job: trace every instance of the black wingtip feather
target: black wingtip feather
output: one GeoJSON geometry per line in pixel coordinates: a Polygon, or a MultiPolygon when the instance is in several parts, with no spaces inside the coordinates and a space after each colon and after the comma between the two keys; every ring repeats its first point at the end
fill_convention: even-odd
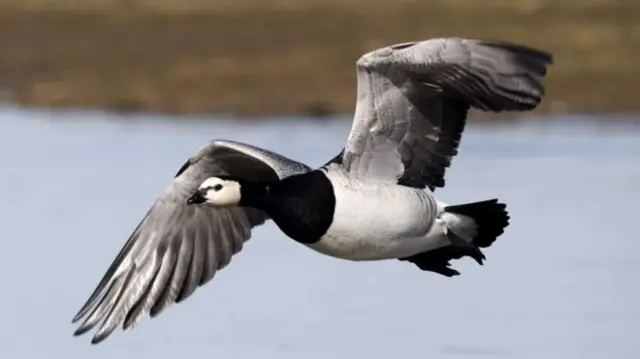
{"type": "Polygon", "coordinates": [[[77,337],[82,335],[84,334],[93,328],[92,326],[82,326],[78,328],[74,331],[73,336],[77,337]]]}
{"type": "Polygon", "coordinates": [[[522,54],[526,56],[548,64],[552,64],[554,60],[553,54],[545,50],[535,48],[525,45],[512,43],[504,41],[496,40],[480,40],[479,43],[485,46],[504,49],[513,52],[522,54]]]}
{"type": "Polygon", "coordinates": [[[106,339],[110,334],[111,333],[104,333],[102,334],[98,334],[93,337],[92,336],[91,343],[92,345],[96,345],[100,343],[106,339]]]}
{"type": "Polygon", "coordinates": [[[485,111],[499,112],[506,111],[527,111],[535,109],[542,101],[546,91],[542,80],[546,76],[548,67],[553,63],[553,55],[549,52],[524,45],[492,40],[477,40],[475,44],[477,53],[483,53],[485,58],[495,58],[497,62],[503,55],[508,59],[503,64],[512,64],[511,68],[500,69],[496,67],[498,62],[489,66],[487,62],[476,61],[471,68],[463,70],[468,78],[475,78],[478,84],[489,86],[492,91],[483,92],[477,91],[471,102],[473,106],[485,111]]]}

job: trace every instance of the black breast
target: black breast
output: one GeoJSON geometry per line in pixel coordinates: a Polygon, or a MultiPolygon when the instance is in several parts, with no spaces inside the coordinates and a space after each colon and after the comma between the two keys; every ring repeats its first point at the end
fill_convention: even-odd
{"type": "Polygon", "coordinates": [[[288,177],[269,188],[267,212],[282,231],[288,236],[301,243],[309,244],[317,242],[326,233],[332,222],[335,209],[335,197],[332,184],[323,172],[316,170],[304,174],[288,177]]]}

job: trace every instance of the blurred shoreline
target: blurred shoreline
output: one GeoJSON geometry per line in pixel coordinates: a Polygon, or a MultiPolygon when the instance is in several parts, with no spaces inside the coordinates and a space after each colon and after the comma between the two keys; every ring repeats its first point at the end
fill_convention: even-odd
{"type": "Polygon", "coordinates": [[[570,0],[496,0],[490,4],[469,0],[412,1],[358,0],[343,1],[323,0],[261,2],[257,0],[224,1],[220,0],[169,0],[155,3],[150,0],[98,0],[90,2],[61,0],[54,7],[44,0],[10,0],[0,4],[0,100],[20,106],[99,109],[129,112],[157,112],[173,114],[199,114],[222,113],[240,116],[315,115],[352,112],[355,105],[355,62],[360,55],[375,48],[395,43],[444,36],[459,36],[508,40],[548,50],[555,55],[555,63],[549,71],[547,96],[535,114],[584,113],[633,113],[640,109],[637,93],[640,74],[640,2],[629,0],[606,1],[570,0]]]}

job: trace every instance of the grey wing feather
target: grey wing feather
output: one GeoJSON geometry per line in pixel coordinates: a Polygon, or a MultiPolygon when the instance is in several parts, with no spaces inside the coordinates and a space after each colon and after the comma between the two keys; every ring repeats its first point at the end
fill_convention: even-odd
{"type": "Polygon", "coordinates": [[[106,339],[121,323],[124,329],[133,328],[145,315],[156,316],[172,303],[185,300],[200,286],[211,280],[218,271],[230,263],[232,256],[241,250],[245,241],[250,238],[252,228],[264,223],[268,218],[264,212],[249,208],[230,208],[218,209],[202,206],[187,206],[186,200],[206,178],[216,175],[225,174],[256,180],[274,180],[310,170],[307,166],[266,150],[236,142],[219,140],[208,143],[189,159],[144,217],[117,256],[89,298],[74,317],[73,323],[85,318],[76,331],[75,336],[83,334],[100,324],[92,340],[94,344],[106,339]]]}
{"type": "Polygon", "coordinates": [[[552,54],[521,45],[496,41],[454,38],[443,38],[394,45],[365,54],[357,61],[358,97],[353,125],[342,156],[334,160],[356,175],[375,177],[418,188],[444,186],[444,173],[457,153],[469,108],[495,112],[532,110],[541,102],[545,92],[543,81],[548,67],[552,62],[552,54]]]}

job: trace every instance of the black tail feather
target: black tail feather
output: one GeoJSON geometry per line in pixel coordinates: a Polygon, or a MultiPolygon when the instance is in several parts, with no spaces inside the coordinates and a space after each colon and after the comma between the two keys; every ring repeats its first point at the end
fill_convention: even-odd
{"type": "Polygon", "coordinates": [[[469,256],[473,258],[481,265],[484,257],[479,248],[485,248],[491,246],[509,224],[509,217],[505,204],[499,203],[497,199],[490,200],[446,207],[445,211],[451,213],[463,215],[471,218],[477,223],[477,234],[468,246],[462,246],[454,244],[414,255],[409,257],[399,259],[403,261],[408,261],[418,266],[421,270],[430,271],[449,277],[458,276],[459,272],[451,267],[450,260],[459,259],[465,256],[469,256]]]}
{"type": "Polygon", "coordinates": [[[445,209],[446,212],[463,215],[472,218],[478,226],[477,233],[472,242],[475,245],[481,248],[485,248],[491,246],[500,235],[504,233],[504,229],[509,225],[509,216],[504,203],[499,203],[497,199],[483,201],[451,206],[447,206],[445,209]]]}

